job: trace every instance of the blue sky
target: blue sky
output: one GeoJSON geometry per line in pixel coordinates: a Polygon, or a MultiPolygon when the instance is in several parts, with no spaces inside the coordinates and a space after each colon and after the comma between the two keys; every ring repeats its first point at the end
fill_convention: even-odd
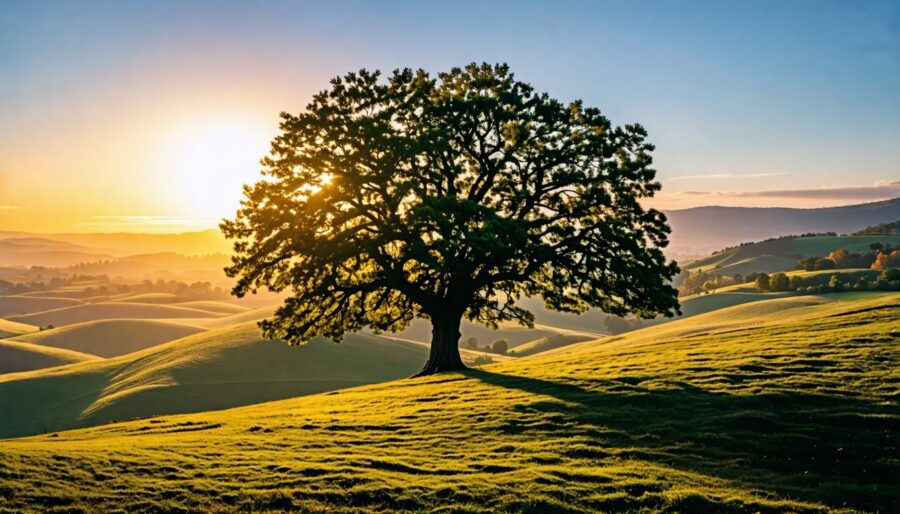
{"type": "MultiPolygon", "coordinates": [[[[165,173],[147,164],[163,139],[159,134],[183,118],[239,119],[274,130],[278,111],[301,111],[312,93],[326,86],[328,78],[358,68],[422,67],[435,72],[473,61],[508,62],[518,77],[562,100],[579,98],[604,110],[614,123],[640,122],[649,129],[664,190],[659,206],[674,207],[709,203],[743,205],[833,205],[900,195],[900,128],[900,2],[663,2],[638,1],[550,2],[14,2],[0,3],[0,204],[18,209],[0,209],[0,226],[22,226],[29,209],[51,209],[78,183],[84,193],[71,209],[83,217],[111,191],[126,198],[93,214],[198,217],[199,213],[145,199],[128,197],[130,185],[154,189],[154,174],[165,173]]],[[[204,188],[203,176],[189,187],[204,188]]]]}

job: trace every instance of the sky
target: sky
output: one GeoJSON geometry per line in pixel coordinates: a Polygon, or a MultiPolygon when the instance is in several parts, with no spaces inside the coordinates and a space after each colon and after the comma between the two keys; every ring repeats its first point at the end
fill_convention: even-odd
{"type": "Polygon", "coordinates": [[[517,77],[563,101],[578,99],[601,109],[615,124],[640,123],[648,129],[663,191],[649,203],[663,210],[708,205],[817,207],[865,202],[900,196],[900,2],[758,1],[747,2],[589,1],[475,1],[285,2],[114,1],[40,2],[6,0],[0,3],[0,229],[44,232],[179,231],[213,227],[237,208],[243,183],[254,182],[282,111],[299,112],[330,78],[357,69],[423,68],[434,73],[472,62],[508,62],[517,77]]]}

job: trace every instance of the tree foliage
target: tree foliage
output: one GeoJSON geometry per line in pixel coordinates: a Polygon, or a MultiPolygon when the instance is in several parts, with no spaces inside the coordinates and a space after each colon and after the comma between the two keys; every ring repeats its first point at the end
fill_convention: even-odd
{"type": "Polygon", "coordinates": [[[239,278],[233,292],[240,296],[261,288],[292,292],[274,318],[261,324],[267,335],[298,344],[320,334],[339,341],[343,333],[369,327],[377,331],[399,331],[417,316],[430,319],[437,335],[451,339],[455,353],[461,317],[493,327],[505,320],[532,325],[533,315],[515,303],[522,296],[541,296],[550,309],[579,313],[592,306],[613,314],[649,317],[677,312],[676,292],[668,283],[678,268],[661,254],[669,231],[662,214],[639,203],[659,190],[645,131],[640,125],[613,126],[599,110],[576,102],[562,103],[515,79],[506,65],[470,65],[431,77],[426,71],[399,70],[386,77],[364,70],[337,78],[298,115],[282,113],[281,132],[272,143],[271,154],[263,160],[263,180],[245,188],[245,198],[235,219],[223,221],[222,230],[235,241],[236,254],[228,274],[239,278]]]}

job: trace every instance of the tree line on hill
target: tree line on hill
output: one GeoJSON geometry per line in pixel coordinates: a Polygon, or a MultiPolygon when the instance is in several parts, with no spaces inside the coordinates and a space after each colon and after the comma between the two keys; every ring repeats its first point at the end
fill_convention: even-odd
{"type": "Polygon", "coordinates": [[[161,280],[153,281],[148,279],[134,284],[118,283],[112,283],[106,275],[74,275],[66,278],[54,277],[47,281],[35,281],[24,283],[15,283],[0,279],[0,295],[14,295],[35,292],[52,291],[64,288],[71,288],[79,292],[79,296],[84,298],[99,297],[107,297],[113,295],[163,293],[176,295],[180,298],[190,300],[223,300],[231,298],[229,292],[207,281],[200,281],[190,283],[172,280],[161,280]],[[77,287],[88,283],[94,284],[78,290],[77,287]]]}
{"type": "Polygon", "coordinates": [[[877,242],[871,244],[869,252],[853,253],[845,248],[832,251],[825,257],[808,257],[800,260],[795,267],[796,270],[815,271],[837,269],[866,268],[876,270],[881,270],[900,267],[900,248],[894,248],[888,244],[877,242]]]}
{"type": "Polygon", "coordinates": [[[853,235],[900,235],[900,220],[892,222],[874,225],[853,233],[853,235]]]}
{"type": "MultiPolygon", "coordinates": [[[[800,271],[818,271],[838,269],[869,269],[877,271],[896,268],[900,268],[900,249],[885,243],[876,242],[869,245],[869,252],[854,253],[845,248],[832,251],[825,257],[807,257],[799,260],[793,269],[800,271]]],[[[731,285],[755,282],[763,273],[736,274],[729,275],[719,274],[701,269],[695,272],[684,271],[677,276],[674,282],[677,286],[681,296],[706,293],[731,285]]],[[[822,234],[811,234],[810,237],[822,234]]]]}
{"type": "Polygon", "coordinates": [[[900,269],[890,268],[879,272],[875,270],[853,273],[823,273],[807,276],[793,275],[789,276],[784,273],[777,273],[770,275],[763,273],[758,274],[754,282],[758,292],[787,292],[792,291],[809,294],[818,294],[831,292],[852,291],[900,291],[900,269]]]}
{"type": "Polygon", "coordinates": [[[104,275],[75,275],[68,277],[54,277],[45,282],[43,281],[13,282],[0,279],[0,295],[17,295],[32,292],[52,290],[75,286],[86,283],[97,282],[108,282],[108,277],[104,275]]]}

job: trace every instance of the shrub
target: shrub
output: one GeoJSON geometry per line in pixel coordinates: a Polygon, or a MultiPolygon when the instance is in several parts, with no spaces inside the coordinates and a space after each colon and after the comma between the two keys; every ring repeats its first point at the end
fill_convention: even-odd
{"type": "Polygon", "coordinates": [[[502,355],[507,353],[508,349],[508,342],[504,339],[498,339],[493,342],[491,346],[491,352],[496,354],[500,354],[502,355]]]}

